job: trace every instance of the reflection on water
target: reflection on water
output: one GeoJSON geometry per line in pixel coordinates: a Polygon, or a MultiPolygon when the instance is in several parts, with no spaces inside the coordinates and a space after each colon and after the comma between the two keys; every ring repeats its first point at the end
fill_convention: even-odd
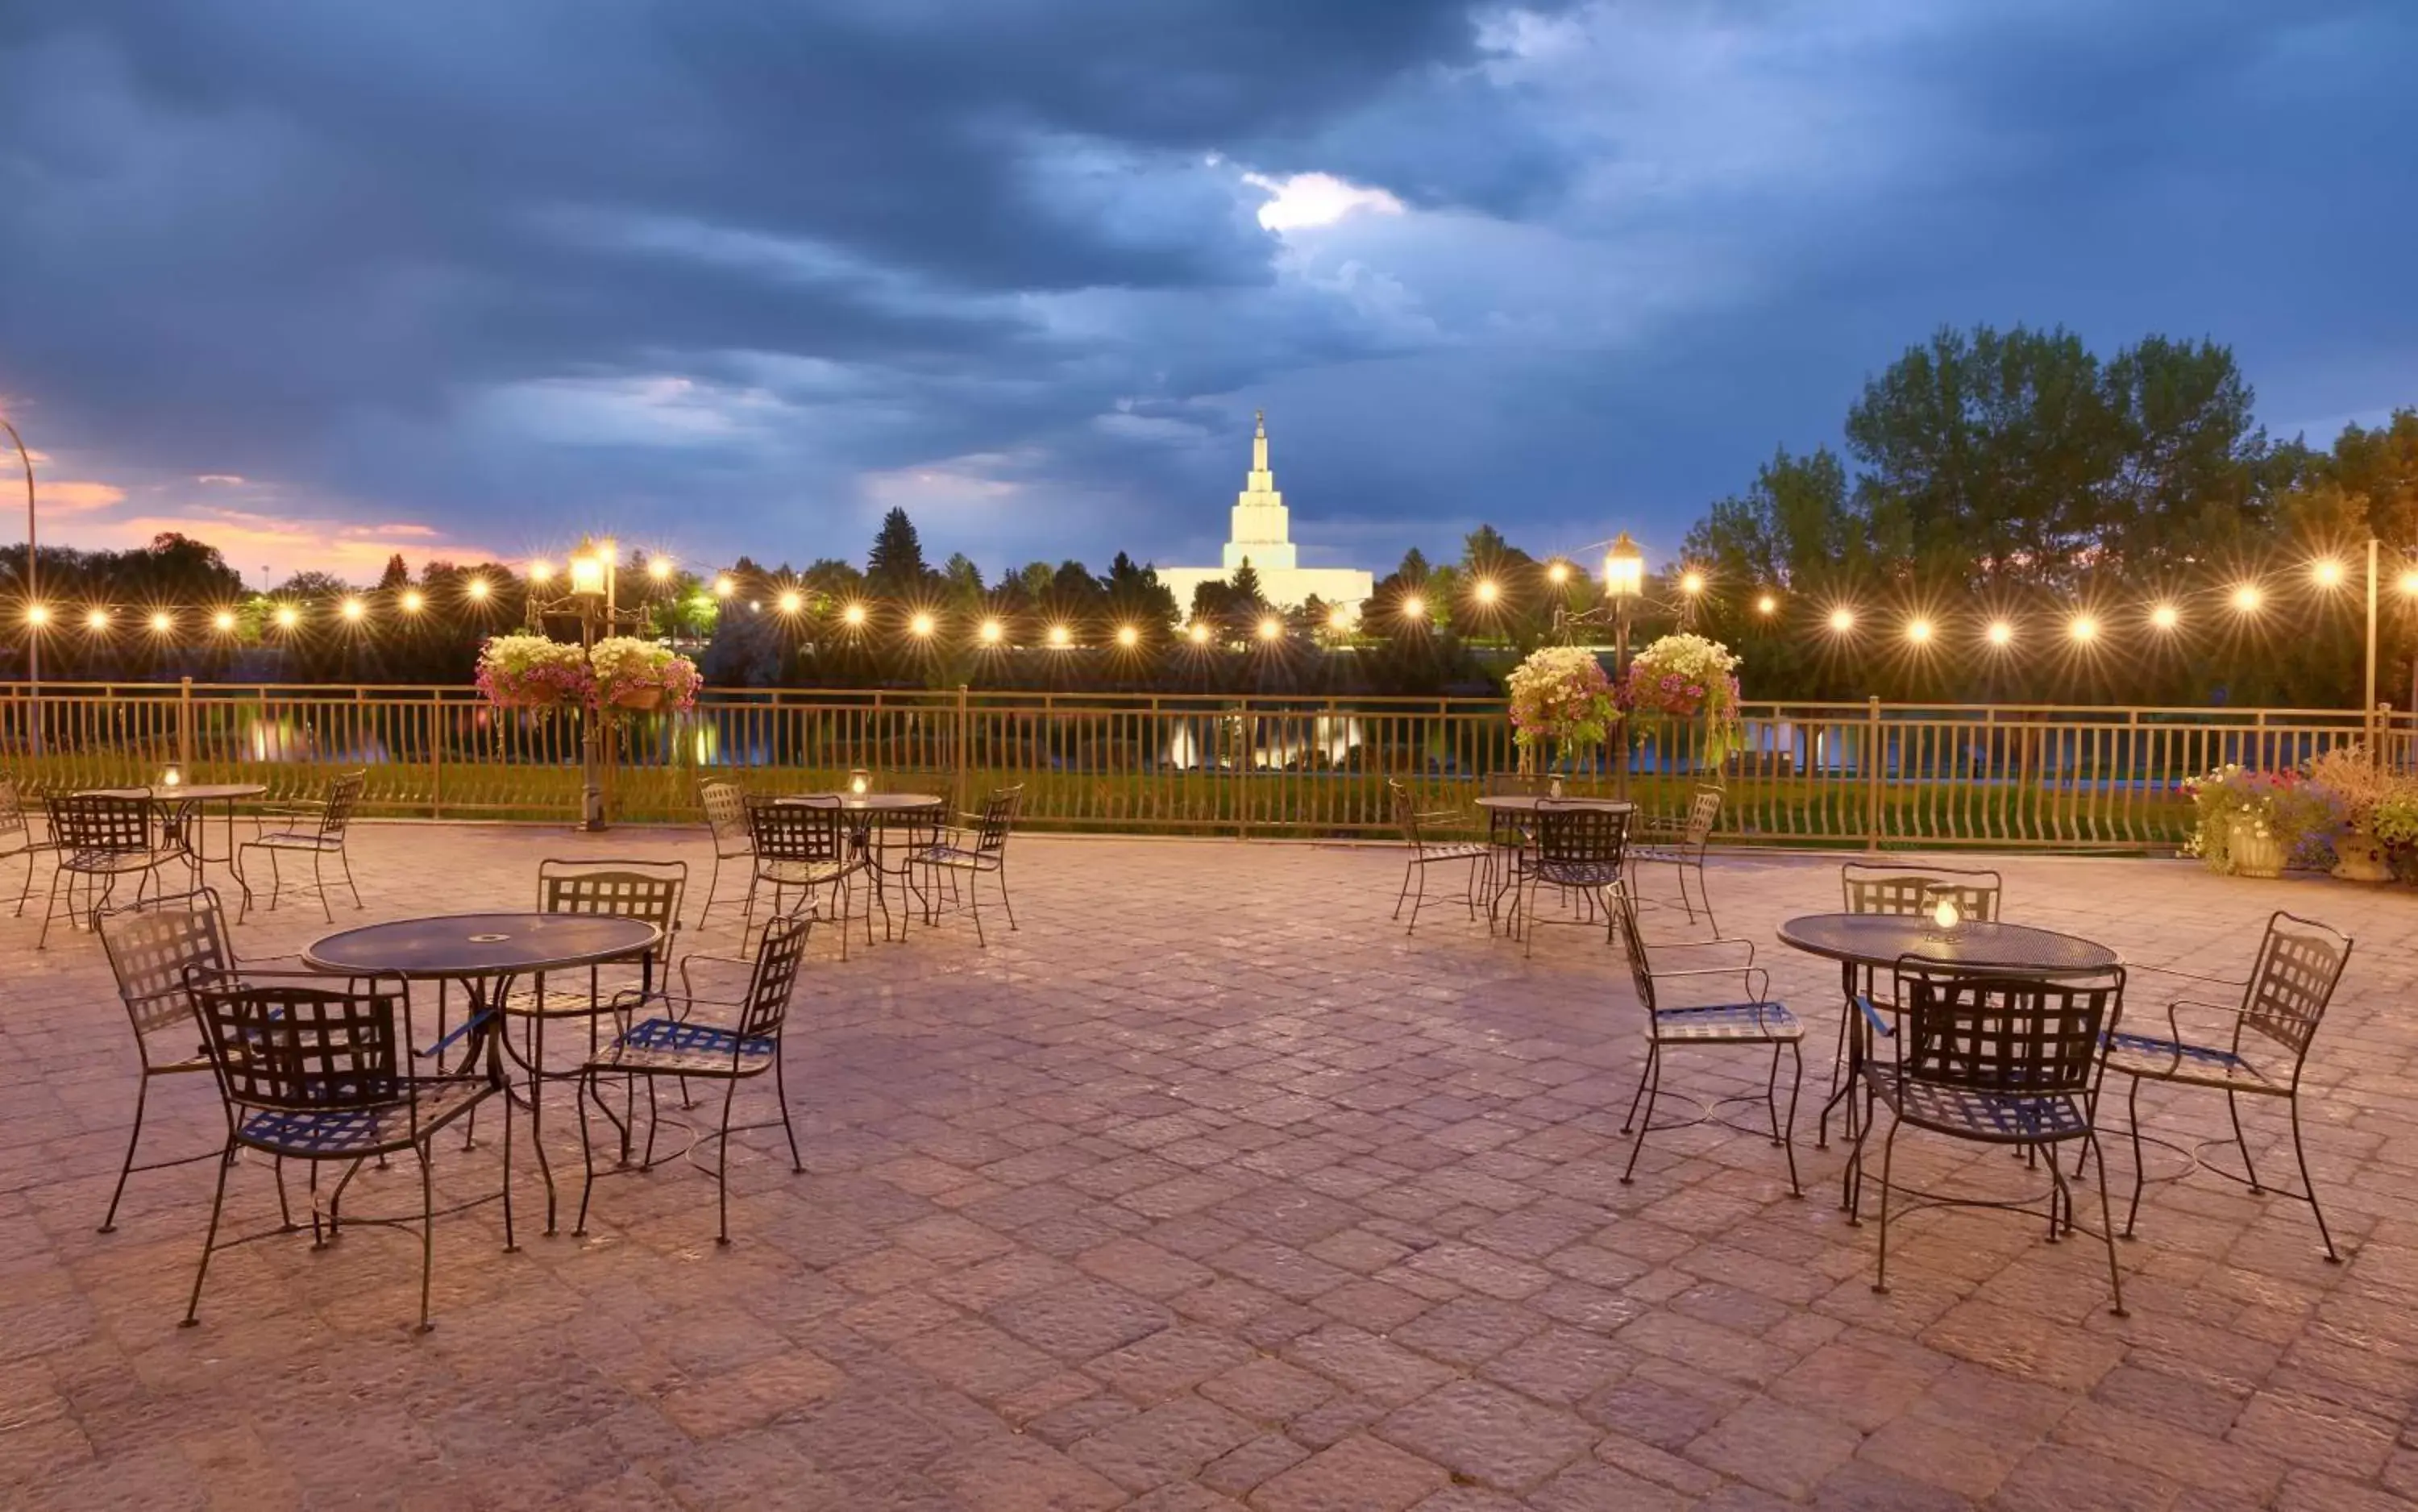
{"type": "Polygon", "coordinates": [[[1181,771],[1234,770],[1247,764],[1257,771],[1341,765],[1363,744],[1363,729],[1358,718],[1330,715],[1266,718],[1228,715],[1206,719],[1177,719],[1159,756],[1162,765],[1181,771]]]}

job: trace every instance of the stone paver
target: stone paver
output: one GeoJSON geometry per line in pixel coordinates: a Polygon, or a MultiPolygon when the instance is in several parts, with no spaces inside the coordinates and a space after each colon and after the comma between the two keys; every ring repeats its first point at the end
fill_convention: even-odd
{"type": "MultiPolygon", "coordinates": [[[[411,1336],[419,1248],[410,1234],[360,1226],[325,1251],[277,1236],[218,1256],[196,1330],[176,1328],[208,1206],[207,1162],[136,1174],[114,1234],[96,1234],[133,1102],[131,1047],[97,944],[0,916],[0,1504],[37,1506],[586,1506],[1498,1512],[1512,1508],[2389,1507],[2418,1495],[2418,1098],[2411,893],[2216,879],[2183,863],[2007,858],[2009,917],[2100,938],[2137,964],[2236,972],[2273,908],[2330,919],[2360,943],[2309,1067],[2308,1142],[2348,1262],[2323,1264],[2304,1208],[2204,1176],[2152,1184],[2123,1262],[2133,1316],[2111,1318],[2096,1240],[2043,1245],[2037,1223],[1989,1212],[1919,1212],[1892,1231],[1890,1295],[1871,1292],[1875,1235],[1834,1205],[1844,1149],[1812,1145],[1837,1017],[1835,970],[1776,945],[1774,924],[1836,900],[1835,859],[1755,853],[1717,860],[1710,879],[1722,916],[1813,1025],[1799,1152],[1808,1195],[1792,1201],[1768,1142],[1715,1127],[1657,1134],[1627,1186],[1621,1119],[1642,1061],[1636,1004],[1599,933],[1548,931],[1533,958],[1443,909],[1408,938],[1388,919],[1400,862],[1387,848],[1025,836],[1012,872],[1020,927],[979,951],[964,920],[838,955],[819,930],[785,1061],[807,1170],[792,1174],[777,1127],[733,1136],[731,1247],[714,1245],[712,1178],[688,1161],[599,1181],[586,1235],[542,1234],[543,1181],[518,1119],[514,1177],[522,1251],[507,1256],[492,1203],[439,1219],[435,1334],[411,1336]]],[[[520,904],[543,856],[707,860],[701,834],[373,823],[355,832],[367,918],[520,904]]],[[[208,1150],[223,1131],[211,1087],[198,1077],[154,1087],[146,1157],[208,1150]]],[[[1896,1155],[1909,1181],[2006,1194],[2025,1180],[2020,1163],[1909,1135],[1896,1155]]],[[[1665,1086],[1700,1099],[1760,1091],[1752,1056],[1675,1054],[1665,1086]]],[[[477,1148],[439,1144],[438,1187],[458,1201],[494,1191],[502,1129],[482,1116],[477,1148]]],[[[247,958],[293,952],[329,927],[292,903],[237,929],[247,958]]],[[[2224,1132],[2222,1100],[2142,1096],[2155,1130],[2182,1142],[2224,1132]]],[[[557,1089],[544,1104],[547,1160],[574,1207],[581,1154],[574,1102],[557,1089]]],[[[277,1215],[265,1164],[231,1170],[228,1224],[252,1233],[277,1215]]],[[[363,1217],[411,1204],[415,1172],[365,1170],[346,1200],[363,1217]]],[[[2276,1109],[2244,1106],[2263,1170],[2291,1168],[2276,1109]]],[[[733,949],[738,915],[721,907],[681,948],[733,949]]],[[[1701,938],[1675,909],[1653,909],[1653,939],[1701,938]]],[[[769,1085],[742,1093],[742,1123],[769,1116],[769,1085]]],[[[2158,985],[2143,974],[2133,1012],[2155,1022],[2158,985]]],[[[2132,1177],[2120,1138],[2107,1151],[2120,1199],[2132,1177]]]]}

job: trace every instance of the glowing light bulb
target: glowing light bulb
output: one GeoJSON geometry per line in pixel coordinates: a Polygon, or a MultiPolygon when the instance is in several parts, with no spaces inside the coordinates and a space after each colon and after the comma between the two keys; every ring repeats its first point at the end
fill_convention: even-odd
{"type": "Polygon", "coordinates": [[[714,596],[721,599],[729,599],[735,591],[735,584],[727,574],[718,574],[712,588],[714,596]]]}
{"type": "Polygon", "coordinates": [[[797,614],[802,610],[803,602],[801,594],[794,590],[781,592],[776,601],[776,605],[781,613],[792,615],[797,614]]]}
{"type": "Polygon", "coordinates": [[[1557,586],[1568,583],[1570,573],[1570,568],[1567,562],[1556,560],[1550,564],[1548,568],[1549,581],[1557,586]]]}
{"type": "Polygon", "coordinates": [[[2418,569],[2403,572],[2398,580],[2399,590],[2405,595],[2418,598],[2418,569]]]}
{"type": "Polygon", "coordinates": [[[164,612],[155,612],[149,618],[150,628],[156,633],[165,634],[172,630],[174,622],[172,617],[164,612]]]}
{"type": "Polygon", "coordinates": [[[299,611],[290,605],[283,605],[275,610],[274,620],[278,628],[290,630],[296,627],[299,620],[299,611]]]}
{"type": "Polygon", "coordinates": [[[1120,626],[1117,630],[1115,638],[1119,647],[1130,649],[1139,645],[1140,634],[1135,626],[1128,624],[1120,626]]]}
{"type": "Polygon", "coordinates": [[[530,581],[536,583],[549,582],[554,574],[554,569],[551,563],[543,560],[537,560],[530,563],[528,574],[530,581]]]}
{"type": "Polygon", "coordinates": [[[673,564],[669,558],[662,557],[656,557],[650,559],[647,568],[649,577],[658,583],[666,581],[672,575],[673,564]]]}
{"type": "Polygon", "coordinates": [[[1483,578],[1478,580],[1475,586],[1476,596],[1481,603],[1492,604],[1498,600],[1500,593],[1499,586],[1491,578],[1483,578]]]}
{"type": "Polygon", "coordinates": [[[2099,624],[2093,617],[2085,614],[2075,616],[2069,623],[2069,634],[2077,643],[2087,643],[2095,639],[2099,632],[2099,624]]]}
{"type": "Polygon", "coordinates": [[[2313,579],[2318,586],[2329,588],[2338,587],[2343,583],[2346,573],[2345,565],[2337,558],[2322,558],[2313,564],[2311,570],[2313,579]]]}
{"type": "Polygon", "coordinates": [[[405,591],[401,597],[401,606],[406,613],[418,614],[424,606],[424,597],[419,589],[409,589],[405,591]]]}
{"type": "Polygon", "coordinates": [[[1327,621],[1330,629],[1339,633],[1348,631],[1351,627],[1351,618],[1348,610],[1339,606],[1331,610],[1327,621]]]}
{"type": "Polygon", "coordinates": [[[2231,603],[2237,611],[2244,613],[2257,612],[2263,602],[2263,593],[2257,585],[2245,583],[2236,587],[2231,595],[2231,603]]]}
{"type": "Polygon", "coordinates": [[[24,614],[28,624],[38,628],[45,625],[50,621],[51,614],[47,606],[38,603],[29,606],[24,614]]]}
{"type": "Polygon", "coordinates": [[[1952,898],[1944,895],[1939,897],[1932,911],[1933,920],[1936,927],[1942,931],[1954,930],[1960,923],[1960,914],[1952,898]]]}
{"type": "Polygon", "coordinates": [[[1053,624],[1048,627],[1047,634],[1048,642],[1051,647],[1063,649],[1068,647],[1071,641],[1071,633],[1065,624],[1053,624]]]}
{"type": "Polygon", "coordinates": [[[214,630],[222,633],[232,632],[236,627],[237,621],[236,617],[232,612],[222,610],[213,615],[212,623],[214,630]]]}
{"type": "Polygon", "coordinates": [[[1996,619],[1989,624],[1985,633],[1988,643],[1994,647],[2004,648],[2012,644],[2014,637],[2013,626],[2006,619],[1996,619]]]}
{"type": "Polygon", "coordinates": [[[998,619],[987,619],[981,624],[979,630],[980,638],[984,644],[996,645],[1001,641],[1003,635],[1003,627],[998,619]]]}
{"type": "Polygon", "coordinates": [[[2181,622],[2178,609],[2172,603],[2161,603],[2153,606],[2150,618],[2152,627],[2162,631],[2171,631],[2181,622]]]}
{"type": "Polygon", "coordinates": [[[1934,631],[1932,623],[1926,619],[1917,618],[1906,624],[1905,632],[1908,641],[1917,645],[1926,644],[1931,640],[1934,631]]]}
{"type": "Polygon", "coordinates": [[[1426,615],[1426,606],[1423,597],[1414,594],[1405,597],[1400,603],[1400,615],[1406,619],[1424,619],[1426,615]]]}
{"type": "Polygon", "coordinates": [[[1259,636],[1263,641],[1273,642],[1278,639],[1283,634],[1282,621],[1274,616],[1262,619],[1257,628],[1259,636]]]}
{"type": "Polygon", "coordinates": [[[920,638],[928,638],[935,631],[935,621],[932,616],[926,613],[918,613],[911,618],[910,625],[911,633],[920,638]]]}
{"type": "Polygon", "coordinates": [[[491,591],[490,584],[482,577],[474,576],[468,580],[466,586],[466,591],[468,598],[475,602],[482,602],[487,599],[491,591]]]}
{"type": "Polygon", "coordinates": [[[1832,610],[1828,618],[1829,626],[1834,633],[1844,634],[1853,630],[1857,619],[1853,610],[1844,605],[1832,610]]]}
{"type": "Polygon", "coordinates": [[[96,632],[107,630],[111,618],[105,609],[96,608],[87,613],[86,623],[88,628],[96,632]]]}
{"type": "Polygon", "coordinates": [[[1702,573],[1691,570],[1682,573],[1679,585],[1682,592],[1688,596],[1694,597],[1704,592],[1706,585],[1706,580],[1702,573]]]}
{"type": "Polygon", "coordinates": [[[1756,602],[1756,610],[1761,616],[1768,617],[1776,613],[1779,606],[1776,595],[1766,593],[1759,596],[1756,602]]]}
{"type": "Polygon", "coordinates": [[[1210,638],[1210,629],[1205,623],[1194,621],[1187,628],[1187,636],[1196,645],[1206,644],[1210,638]]]}
{"type": "Polygon", "coordinates": [[[861,626],[865,622],[867,612],[862,603],[851,603],[844,607],[842,615],[843,620],[851,627],[861,626]]]}
{"type": "Polygon", "coordinates": [[[343,600],[340,608],[341,615],[346,621],[359,622],[364,617],[365,607],[360,600],[352,598],[343,600]]]}

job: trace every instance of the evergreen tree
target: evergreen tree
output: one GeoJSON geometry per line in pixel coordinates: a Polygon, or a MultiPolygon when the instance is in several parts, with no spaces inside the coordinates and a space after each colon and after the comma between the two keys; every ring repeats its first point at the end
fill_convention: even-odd
{"type": "Polygon", "coordinates": [[[886,513],[868,557],[865,579],[874,592],[890,599],[906,599],[922,592],[929,575],[917,531],[903,509],[894,507],[886,513]]]}
{"type": "Polygon", "coordinates": [[[390,556],[377,585],[377,589],[382,592],[392,592],[407,587],[410,581],[409,570],[403,555],[398,552],[390,556]]]}

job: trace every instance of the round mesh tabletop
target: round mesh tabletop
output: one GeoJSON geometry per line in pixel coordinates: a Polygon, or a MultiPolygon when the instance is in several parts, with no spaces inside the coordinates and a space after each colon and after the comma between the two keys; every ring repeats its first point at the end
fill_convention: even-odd
{"type": "Polygon", "coordinates": [[[783,803],[805,806],[836,806],[849,813],[901,812],[941,807],[945,801],[940,796],[915,793],[870,793],[861,794],[830,792],[787,796],[778,801],[783,803]]]}
{"type": "Polygon", "coordinates": [[[2026,925],[1968,920],[1943,934],[1928,917],[1916,915],[1829,913],[1792,918],[1778,927],[1781,941],[1814,955],[1866,966],[1886,967],[1909,955],[1944,964],[2060,974],[2096,973],[2121,963],[2114,950],[2079,937],[2026,925]]]}
{"type": "Polygon", "coordinates": [[[641,920],[588,914],[515,912],[450,915],[394,921],[339,932],[314,941],[301,955],[314,970],[358,975],[397,975],[409,978],[491,977],[578,967],[634,955],[658,945],[663,936],[658,926],[641,920]]]}
{"type": "Polygon", "coordinates": [[[1560,809],[1589,808],[1633,811],[1635,804],[1624,800],[1569,797],[1554,799],[1545,795],[1517,794],[1481,795],[1473,801],[1481,810],[1534,813],[1546,806],[1560,809]]]}
{"type": "Polygon", "coordinates": [[[230,784],[187,784],[89,790],[93,795],[138,799],[150,799],[165,802],[189,801],[229,801],[264,796],[268,790],[263,784],[234,783],[230,784]]]}

